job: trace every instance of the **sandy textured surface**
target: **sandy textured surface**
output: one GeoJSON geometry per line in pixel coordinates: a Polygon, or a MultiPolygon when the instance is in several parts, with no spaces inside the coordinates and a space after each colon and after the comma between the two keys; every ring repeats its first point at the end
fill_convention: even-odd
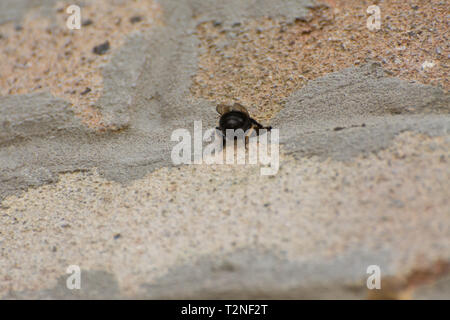
{"type": "Polygon", "coordinates": [[[77,32],[65,29],[65,2],[10,0],[1,2],[0,8],[0,99],[0,298],[395,298],[450,298],[450,100],[448,92],[448,7],[444,1],[378,1],[382,15],[382,29],[374,33],[366,29],[368,1],[236,0],[84,1],[82,5],[83,28],[77,32]],[[259,166],[173,166],[170,156],[172,131],[180,127],[193,131],[193,121],[203,120],[203,129],[217,125],[216,103],[238,101],[249,107],[252,116],[279,129],[282,154],[279,172],[273,176],[261,176],[259,166]],[[75,264],[82,268],[82,290],[71,291],[66,288],[66,267],[75,264]],[[367,267],[374,264],[381,267],[382,291],[366,290],[367,267]],[[92,48],[109,40],[110,48],[102,55],[94,54],[92,48]]]}
{"type": "MultiPolygon", "coordinates": [[[[310,260],[333,260],[351,250],[371,252],[374,260],[381,253],[392,255],[393,261],[380,265],[388,274],[407,273],[428,267],[428,262],[446,260],[450,252],[448,220],[450,177],[450,137],[429,139],[424,136],[405,133],[397,138],[391,148],[376,155],[346,163],[332,161],[320,162],[315,159],[296,161],[284,157],[277,177],[263,177],[258,174],[258,168],[229,166],[187,166],[180,168],[162,169],[126,186],[102,180],[95,171],[62,175],[58,183],[29,191],[21,197],[11,197],[3,202],[1,269],[10,271],[2,279],[3,294],[8,290],[21,291],[42,289],[54,286],[56,279],[69,264],[76,264],[87,270],[105,270],[113,274],[125,294],[145,294],[139,286],[143,283],[153,283],[177,265],[192,262],[205,255],[221,256],[239,249],[255,248],[268,250],[291,262],[302,262],[310,260]]],[[[189,294],[189,288],[180,287],[174,296],[189,294]]],[[[157,296],[157,292],[146,293],[157,296]]]]}
{"type": "Polygon", "coordinates": [[[66,20],[68,16],[65,10],[72,2],[67,1],[55,3],[48,16],[42,16],[36,8],[28,13],[20,24],[10,22],[0,27],[0,58],[2,62],[0,66],[0,95],[11,94],[20,94],[39,91],[49,91],[55,96],[66,99],[72,103],[75,110],[90,126],[97,128],[101,121],[100,117],[93,107],[101,95],[103,88],[102,65],[109,62],[113,53],[124,43],[127,35],[138,30],[145,30],[158,23],[158,19],[161,13],[158,5],[152,1],[95,1],[82,6],[82,30],[71,30],[66,27],[66,20]],[[108,41],[110,48],[104,53],[100,55],[93,52],[94,47],[102,44],[108,41]]]}
{"type": "Polygon", "coordinates": [[[227,26],[218,21],[207,22],[198,26],[197,33],[201,41],[202,54],[199,65],[200,72],[196,76],[191,90],[195,96],[226,103],[239,102],[250,106],[260,119],[269,119],[281,109],[288,96],[293,92],[303,87],[307,82],[329,73],[370,61],[377,61],[394,76],[408,80],[416,80],[422,83],[438,85],[448,90],[450,85],[448,75],[450,71],[449,58],[450,52],[448,35],[449,25],[448,17],[449,11],[447,2],[438,0],[409,2],[404,0],[386,1],[330,1],[321,2],[330,6],[318,6],[306,17],[292,21],[278,17],[266,17],[245,22],[241,25],[227,26]],[[379,4],[383,22],[380,31],[369,32],[366,26],[368,15],[366,11],[371,4],[379,4]]]}

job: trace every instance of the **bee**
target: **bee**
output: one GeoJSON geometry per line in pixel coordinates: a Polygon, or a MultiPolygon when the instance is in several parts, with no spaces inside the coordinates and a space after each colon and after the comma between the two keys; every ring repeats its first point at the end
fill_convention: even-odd
{"type": "Polygon", "coordinates": [[[249,113],[245,107],[238,103],[234,103],[232,106],[230,105],[221,104],[217,105],[216,110],[221,116],[219,120],[219,126],[215,128],[220,132],[225,142],[226,136],[226,130],[231,129],[235,130],[242,129],[246,134],[246,144],[248,141],[248,137],[250,137],[254,130],[258,136],[259,134],[259,130],[264,129],[268,131],[272,129],[270,126],[266,127],[262,125],[252,118],[250,117],[249,113]]]}

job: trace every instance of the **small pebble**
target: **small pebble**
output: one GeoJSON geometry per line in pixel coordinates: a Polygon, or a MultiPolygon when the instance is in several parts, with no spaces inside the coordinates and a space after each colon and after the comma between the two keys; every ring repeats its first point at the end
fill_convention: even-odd
{"type": "Polygon", "coordinates": [[[83,20],[82,25],[83,26],[88,26],[94,23],[93,22],[91,19],[85,19],[87,20],[83,20]]]}
{"type": "Polygon", "coordinates": [[[140,16],[134,16],[130,18],[130,21],[132,24],[137,23],[142,21],[142,17],[140,16]]]}
{"type": "Polygon", "coordinates": [[[82,93],[81,91],[81,95],[85,95],[90,92],[92,91],[88,86],[82,93]]]}
{"type": "Polygon", "coordinates": [[[104,42],[104,43],[97,46],[93,48],[93,53],[100,55],[102,55],[104,54],[109,50],[110,46],[109,41],[104,42]]]}

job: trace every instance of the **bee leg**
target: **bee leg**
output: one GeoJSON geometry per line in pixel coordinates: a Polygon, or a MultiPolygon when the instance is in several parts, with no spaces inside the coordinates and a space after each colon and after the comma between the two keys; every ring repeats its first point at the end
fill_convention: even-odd
{"type": "Polygon", "coordinates": [[[250,120],[256,127],[257,132],[259,133],[259,129],[265,129],[269,131],[273,128],[271,126],[265,127],[252,118],[250,118],[250,120]]]}
{"type": "Polygon", "coordinates": [[[249,149],[249,144],[250,138],[252,135],[254,130],[255,132],[256,130],[256,134],[258,134],[257,129],[256,129],[253,127],[251,127],[248,131],[246,135],[245,136],[245,148],[247,152],[249,149]]]}

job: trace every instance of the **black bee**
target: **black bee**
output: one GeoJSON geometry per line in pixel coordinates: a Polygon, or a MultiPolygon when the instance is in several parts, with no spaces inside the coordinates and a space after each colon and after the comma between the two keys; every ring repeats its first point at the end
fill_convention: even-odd
{"type": "Polygon", "coordinates": [[[225,141],[226,135],[226,130],[231,129],[235,130],[242,129],[246,134],[246,140],[255,130],[257,135],[259,134],[259,130],[264,129],[270,131],[272,127],[266,127],[262,125],[252,118],[250,116],[246,108],[238,103],[234,103],[234,105],[230,105],[220,104],[216,107],[217,112],[221,115],[219,122],[219,127],[215,128],[220,131],[225,141]]]}

